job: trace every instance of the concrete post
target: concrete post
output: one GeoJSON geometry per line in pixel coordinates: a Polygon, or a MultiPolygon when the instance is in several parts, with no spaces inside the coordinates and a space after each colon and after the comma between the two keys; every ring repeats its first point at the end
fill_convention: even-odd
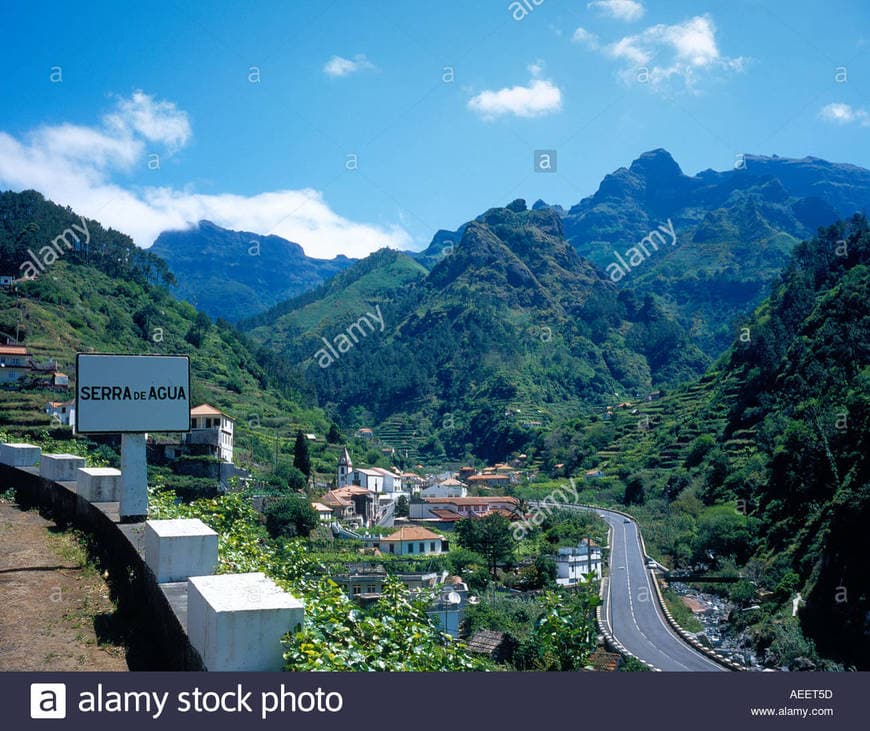
{"type": "Polygon", "coordinates": [[[144,433],[129,434],[125,433],[122,437],[121,450],[121,490],[119,512],[121,522],[143,522],[147,517],[148,507],[147,484],[146,437],[144,433]]]}
{"type": "Polygon", "coordinates": [[[188,578],[188,634],[191,644],[198,652],[207,671],[248,671],[269,672],[280,671],[283,667],[283,648],[280,641],[283,635],[301,625],[304,618],[304,604],[279,587],[262,573],[248,573],[193,577],[188,578]]]}
{"type": "Polygon", "coordinates": [[[121,472],[113,468],[79,468],[77,480],[77,495],[90,502],[114,502],[119,500],[119,487],[121,479],[121,472]]]}
{"type": "Polygon", "coordinates": [[[192,576],[206,576],[214,573],[218,565],[218,534],[198,519],[173,519],[169,520],[148,520],[145,525],[145,560],[158,583],[185,581],[192,576]]]}
{"type": "Polygon", "coordinates": [[[25,443],[4,443],[0,445],[0,463],[15,467],[33,467],[40,461],[41,453],[41,448],[37,446],[25,443]]]}

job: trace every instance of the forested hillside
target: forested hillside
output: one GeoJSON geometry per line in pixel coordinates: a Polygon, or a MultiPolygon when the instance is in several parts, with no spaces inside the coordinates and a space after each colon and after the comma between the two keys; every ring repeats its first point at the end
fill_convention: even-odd
{"type": "Polygon", "coordinates": [[[419,452],[431,461],[474,455],[497,460],[529,443],[552,418],[584,404],[613,400],[615,394],[645,393],[656,384],[674,382],[697,374],[708,364],[704,355],[690,342],[684,330],[649,299],[619,289],[563,240],[560,217],[551,210],[529,211],[521,200],[505,208],[493,209],[465,228],[461,240],[424,278],[407,256],[382,252],[343,274],[336,282],[254,321],[253,337],[272,346],[302,368],[319,395],[351,427],[397,420],[414,424],[419,452]],[[327,341],[377,306],[383,317],[383,330],[375,330],[324,368],[317,354],[327,341]],[[366,272],[365,278],[353,279],[355,271],[366,272]]]}
{"type": "MultiPolygon", "coordinates": [[[[89,241],[83,233],[71,249],[60,244],[60,253],[34,280],[18,282],[14,288],[0,288],[0,333],[18,338],[41,364],[53,360],[75,380],[75,352],[95,352],[188,354],[191,359],[193,402],[207,401],[236,418],[236,452],[241,463],[272,467],[276,431],[289,441],[299,427],[325,434],[330,423],[321,410],[310,406],[299,376],[289,365],[265,351],[260,353],[245,337],[225,322],[215,322],[189,304],[177,301],[165,287],[173,280],[163,260],[135,246],[126,235],[104,229],[95,221],[86,221],[89,241]]],[[[39,257],[41,249],[74,223],[83,223],[72,211],[47,201],[35,192],[0,194],[0,248],[4,269],[15,271],[29,249],[39,257]]],[[[51,423],[43,411],[46,401],[57,399],[59,395],[27,386],[22,390],[4,392],[0,409],[0,424],[46,429],[51,423]]]]}
{"type": "Polygon", "coordinates": [[[566,237],[580,253],[604,269],[663,223],[671,221],[677,240],[673,246],[666,244],[619,280],[619,286],[662,297],[670,311],[691,333],[696,344],[714,358],[723,352],[733,339],[735,318],[756,307],[778,276],[797,242],[813,235],[816,229],[870,208],[870,171],[856,166],[832,163],[815,158],[795,159],[746,155],[737,160],[733,169],[722,172],[707,170],[693,176],[686,175],[667,151],[660,149],[644,153],[627,168],[620,168],[604,178],[595,194],[582,200],[564,215],[566,237]]]}
{"type": "Polygon", "coordinates": [[[329,260],[307,257],[300,245],[286,240],[278,236],[227,230],[209,221],[200,221],[197,226],[181,231],[166,231],[159,236],[150,251],[165,260],[178,279],[172,291],[211,316],[234,322],[259,313],[279,302],[295,296],[317,286],[352,264],[354,260],[341,255],[329,260]]]}
{"type": "Polygon", "coordinates": [[[559,423],[536,444],[536,455],[551,471],[554,463],[565,463],[565,472],[598,466],[607,477],[587,487],[586,499],[627,505],[640,518],[649,548],[669,566],[744,577],[725,591],[744,610],[732,614],[732,629],[766,656],[768,664],[801,669],[825,667],[824,656],[846,665],[867,666],[870,607],[867,522],[870,517],[870,236],[864,216],[823,229],[816,238],[798,245],[773,291],[737,334],[730,350],[700,381],[674,390],[659,400],[638,404],[635,412],[600,413],[559,423]],[[800,627],[792,617],[792,603],[800,591],[800,627]]]}

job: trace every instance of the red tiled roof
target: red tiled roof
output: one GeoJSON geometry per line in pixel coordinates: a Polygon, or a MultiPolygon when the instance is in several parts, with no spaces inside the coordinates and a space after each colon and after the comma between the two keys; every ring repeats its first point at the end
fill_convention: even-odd
{"type": "Polygon", "coordinates": [[[463,519],[463,516],[452,510],[440,508],[430,510],[431,514],[444,521],[457,521],[463,519]]]}
{"type": "Polygon", "coordinates": [[[481,505],[504,504],[517,504],[516,498],[508,496],[496,497],[475,496],[471,497],[435,498],[422,498],[426,503],[433,504],[456,505],[465,505],[470,506],[481,505]]]}
{"type": "Polygon", "coordinates": [[[470,482],[501,481],[509,480],[508,475],[504,474],[483,474],[479,475],[474,475],[466,479],[470,482]]]}
{"type": "Polygon", "coordinates": [[[30,354],[25,346],[13,345],[0,345],[0,355],[21,355],[25,356],[30,354]]]}
{"type": "Polygon", "coordinates": [[[190,417],[203,416],[223,416],[229,419],[228,415],[216,408],[208,404],[204,403],[195,407],[190,410],[190,417]]]}
{"type": "Polygon", "coordinates": [[[442,536],[419,526],[404,526],[388,537],[380,539],[382,542],[403,541],[443,540],[442,536]]]}
{"type": "Polygon", "coordinates": [[[338,494],[338,491],[329,491],[319,499],[323,504],[332,507],[346,507],[351,505],[351,501],[345,496],[338,494]]]}

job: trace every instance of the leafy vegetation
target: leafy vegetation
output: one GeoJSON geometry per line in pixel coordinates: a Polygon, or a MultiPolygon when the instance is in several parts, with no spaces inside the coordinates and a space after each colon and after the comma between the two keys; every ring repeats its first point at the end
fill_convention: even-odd
{"type": "Polygon", "coordinates": [[[271,538],[260,523],[258,515],[240,494],[231,493],[212,500],[201,500],[188,504],[178,502],[170,490],[153,489],[150,493],[150,515],[154,518],[199,518],[219,534],[219,573],[262,571],[288,591],[305,600],[305,620],[300,631],[285,638],[285,669],[296,671],[458,671],[487,669],[487,664],[466,654],[462,645],[436,629],[426,612],[431,597],[424,593],[412,596],[400,582],[393,580],[387,582],[380,600],[368,609],[359,609],[326,574],[325,568],[314,559],[302,541],[282,537],[271,538]]]}
{"type": "Polygon", "coordinates": [[[584,485],[579,498],[611,506],[629,501],[643,528],[648,550],[667,565],[744,577],[723,591],[745,611],[732,616],[732,631],[745,634],[772,666],[783,660],[793,669],[827,668],[825,657],[863,668],[870,656],[865,623],[870,606],[866,524],[870,514],[870,465],[867,458],[870,411],[870,236],[866,219],[860,216],[821,230],[815,239],[799,244],[771,295],[737,331],[733,347],[701,381],[666,393],[660,400],[638,404],[637,413],[581,416],[562,423],[537,443],[544,464],[570,460],[575,466],[603,465],[606,477],[584,485]],[[799,591],[805,603],[797,623],[790,621],[792,602],[799,591]],[[795,657],[795,648],[808,650],[803,659],[795,657]],[[794,638],[803,631],[806,645],[794,638]]]}
{"type": "Polygon", "coordinates": [[[297,537],[307,537],[317,527],[319,519],[318,515],[307,499],[297,496],[284,496],[273,502],[268,503],[264,511],[267,531],[274,538],[281,536],[289,538],[297,537]]]}
{"type": "Polygon", "coordinates": [[[652,301],[619,291],[563,240],[559,217],[550,211],[528,211],[521,200],[507,208],[491,210],[467,226],[453,253],[443,257],[427,276],[419,265],[395,252],[379,252],[322,287],[251,321],[253,338],[280,352],[304,372],[323,405],[348,429],[380,423],[406,435],[409,458],[437,462],[450,458],[498,460],[526,446],[556,416],[612,399],[614,393],[648,391],[654,383],[671,382],[699,372],[707,362],[682,329],[652,301]],[[313,355],[330,339],[377,305],[386,326],[346,352],[331,366],[323,369],[313,355]],[[398,275],[383,279],[392,270],[398,275]]]}

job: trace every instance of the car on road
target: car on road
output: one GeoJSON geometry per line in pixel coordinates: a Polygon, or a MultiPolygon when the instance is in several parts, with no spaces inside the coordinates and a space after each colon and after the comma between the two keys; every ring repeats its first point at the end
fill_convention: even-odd
{"type": "Polygon", "coordinates": [[[629,524],[631,521],[628,519],[624,519],[624,524],[629,524]]]}

